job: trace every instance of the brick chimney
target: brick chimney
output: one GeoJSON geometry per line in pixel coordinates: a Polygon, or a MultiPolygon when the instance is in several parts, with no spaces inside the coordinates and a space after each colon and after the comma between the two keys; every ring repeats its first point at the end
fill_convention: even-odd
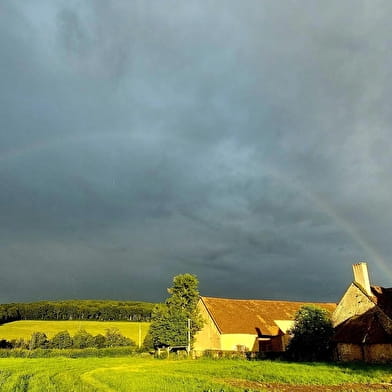
{"type": "Polygon", "coordinates": [[[371,296],[373,295],[371,291],[369,277],[367,266],[367,262],[361,262],[353,265],[354,282],[355,282],[360,285],[363,290],[365,291],[367,295],[371,296]]]}

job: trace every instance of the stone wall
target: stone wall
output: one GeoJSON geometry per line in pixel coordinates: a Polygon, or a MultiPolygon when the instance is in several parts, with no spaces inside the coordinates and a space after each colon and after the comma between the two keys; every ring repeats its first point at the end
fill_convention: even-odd
{"type": "Polygon", "coordinates": [[[336,349],[336,356],[338,361],[350,361],[363,360],[363,352],[361,346],[356,344],[340,343],[338,343],[336,349]]]}
{"type": "Polygon", "coordinates": [[[344,361],[359,361],[357,360],[368,362],[392,362],[392,344],[382,344],[364,345],[343,343],[339,343],[336,348],[336,352],[337,360],[344,361]]]}
{"type": "Polygon", "coordinates": [[[392,344],[374,344],[369,346],[365,346],[365,360],[371,362],[391,362],[392,360],[392,344]]]}
{"type": "Polygon", "coordinates": [[[339,303],[337,307],[332,316],[332,320],[334,327],[335,327],[351,317],[360,315],[365,313],[376,306],[363,292],[359,287],[352,283],[349,287],[339,303]]]}

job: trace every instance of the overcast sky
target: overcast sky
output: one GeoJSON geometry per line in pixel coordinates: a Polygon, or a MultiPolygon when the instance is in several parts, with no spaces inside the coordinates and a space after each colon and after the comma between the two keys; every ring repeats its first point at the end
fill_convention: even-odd
{"type": "Polygon", "coordinates": [[[351,264],[366,259],[373,283],[392,287],[392,104],[391,1],[301,1],[223,0],[167,1],[51,0],[43,1],[1,0],[0,11],[0,302],[80,298],[162,301],[174,275],[187,272],[198,275],[202,295],[223,297],[317,301],[338,301],[352,279],[351,264]]]}

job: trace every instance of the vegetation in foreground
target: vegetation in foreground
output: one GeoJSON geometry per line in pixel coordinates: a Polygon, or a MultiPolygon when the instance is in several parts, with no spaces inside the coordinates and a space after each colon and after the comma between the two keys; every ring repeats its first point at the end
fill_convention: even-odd
{"type": "Polygon", "coordinates": [[[40,392],[45,391],[58,391],[91,392],[95,391],[144,392],[164,391],[177,392],[190,392],[217,391],[231,392],[279,390],[282,385],[291,386],[308,386],[317,391],[323,385],[340,385],[338,391],[356,390],[351,385],[359,383],[372,390],[371,384],[390,383],[392,379],[390,366],[352,365],[313,363],[292,363],[265,361],[223,360],[202,359],[198,360],[161,360],[130,356],[117,358],[79,358],[73,359],[61,357],[40,359],[8,358],[0,359],[0,390],[5,392],[18,391],[40,392]]]}

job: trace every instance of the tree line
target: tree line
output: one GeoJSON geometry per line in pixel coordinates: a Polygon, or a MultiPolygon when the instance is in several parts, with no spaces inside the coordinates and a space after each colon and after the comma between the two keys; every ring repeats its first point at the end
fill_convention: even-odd
{"type": "Polygon", "coordinates": [[[68,331],[64,330],[59,332],[50,339],[42,332],[34,332],[29,340],[19,339],[15,339],[10,341],[6,340],[0,340],[0,348],[5,349],[11,349],[15,348],[33,350],[40,348],[41,349],[75,349],[96,348],[119,347],[127,346],[136,348],[135,342],[131,339],[124,336],[115,328],[107,329],[105,335],[99,334],[94,336],[83,329],[79,330],[74,336],[71,336],[68,331]]]}
{"type": "Polygon", "coordinates": [[[20,303],[0,304],[0,324],[20,320],[91,320],[114,321],[150,321],[153,309],[156,304],[145,302],[128,301],[94,300],[68,300],[66,301],[44,301],[29,303],[20,303]]]}

